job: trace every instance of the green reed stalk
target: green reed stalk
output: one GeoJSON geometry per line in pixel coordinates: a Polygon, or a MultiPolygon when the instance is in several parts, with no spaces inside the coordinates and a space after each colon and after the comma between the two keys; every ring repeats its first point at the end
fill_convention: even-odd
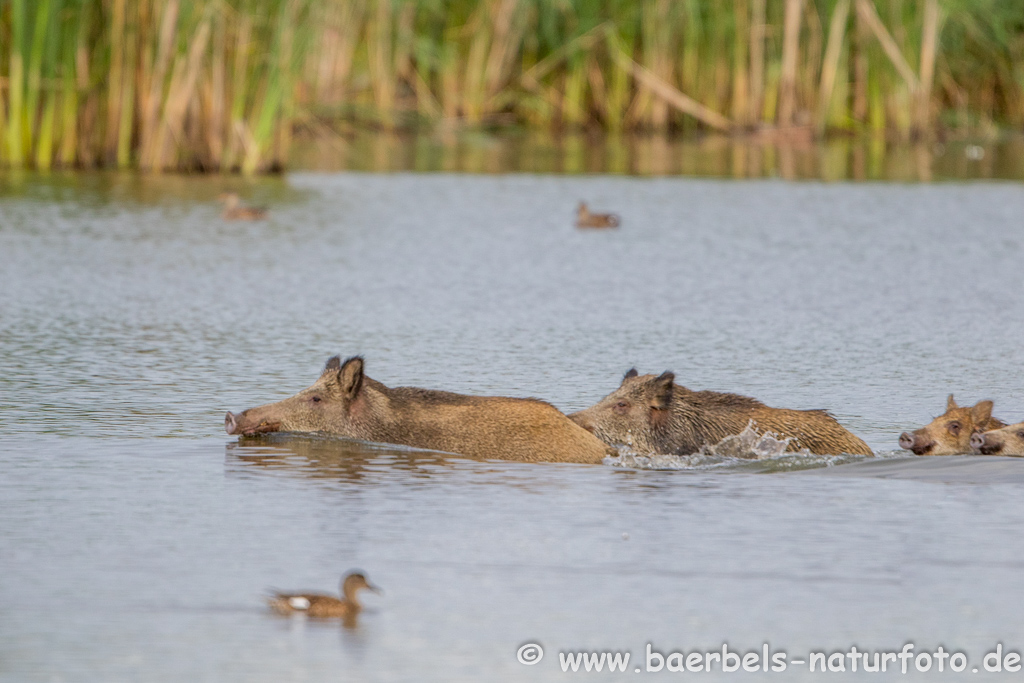
{"type": "Polygon", "coordinates": [[[62,0],[54,0],[53,13],[48,25],[45,51],[41,71],[49,84],[43,96],[43,102],[36,144],[35,167],[46,171],[52,166],[54,143],[57,132],[56,114],[58,94],[55,84],[58,71],[62,32],[61,21],[62,0]]]}
{"type": "Polygon", "coordinates": [[[11,13],[11,38],[8,81],[9,101],[7,141],[9,163],[14,167],[20,167],[24,164],[25,156],[23,130],[26,119],[26,111],[24,101],[24,50],[26,15],[26,0],[12,0],[11,13]]]}

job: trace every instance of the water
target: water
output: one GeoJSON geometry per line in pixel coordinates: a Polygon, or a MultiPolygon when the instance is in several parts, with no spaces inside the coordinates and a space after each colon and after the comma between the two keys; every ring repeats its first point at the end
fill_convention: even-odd
{"type": "Polygon", "coordinates": [[[343,130],[340,135],[299,140],[293,149],[293,162],[297,167],[327,171],[413,171],[486,173],[515,172],[544,173],[605,173],[650,176],[678,175],[742,179],[780,177],[790,179],[916,181],[985,179],[1024,180],[1024,136],[1010,131],[991,137],[911,143],[890,142],[878,137],[837,137],[814,143],[811,139],[778,139],[768,131],[741,136],[604,135],[578,132],[509,129],[485,130],[442,129],[417,133],[392,133],[355,128],[343,130]]]}
{"type": "MultiPolygon", "coordinates": [[[[92,175],[4,177],[0,209],[0,681],[363,681],[563,680],[558,651],[627,650],[641,668],[647,642],[656,650],[786,650],[792,659],[808,651],[933,649],[963,650],[974,668],[997,643],[1020,652],[1024,459],[985,457],[912,458],[895,451],[898,434],[940,414],[950,391],[963,403],[993,398],[997,417],[1024,420],[1021,389],[1024,189],[1015,184],[858,185],[661,178],[302,173],[260,182],[92,175]],[[614,388],[625,369],[673,370],[682,385],[747,393],[775,406],[828,409],[880,454],[870,460],[785,456],[754,461],[628,462],[589,466],[487,462],[336,440],[282,436],[240,444],[222,433],[223,413],[283,397],[313,382],[328,355],[364,354],[369,375],[383,382],[473,393],[544,397],[566,411],[583,408],[614,388]],[[386,593],[367,596],[357,628],[276,617],[261,602],[268,588],[333,590],[341,573],[359,566],[386,593]],[[270,221],[250,224],[220,222],[214,197],[228,188],[271,206],[270,221]],[[570,225],[580,199],[624,218],[619,231],[581,233],[570,225]],[[515,652],[529,641],[542,644],[547,654],[535,667],[519,664],[515,652]]],[[[819,677],[793,665],[790,679],[819,677]]]]}

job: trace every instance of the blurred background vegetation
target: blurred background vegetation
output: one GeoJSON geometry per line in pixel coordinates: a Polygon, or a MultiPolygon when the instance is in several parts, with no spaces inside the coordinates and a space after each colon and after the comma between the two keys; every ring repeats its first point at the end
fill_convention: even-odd
{"type": "Polygon", "coordinates": [[[413,130],[517,126],[532,130],[632,132],[679,136],[709,132],[787,142],[856,134],[895,142],[993,135],[1002,128],[1024,129],[1024,2],[1009,0],[0,0],[0,164],[16,167],[110,167],[152,170],[238,170],[249,174],[282,167],[295,134],[331,138],[354,128],[413,130]]]}

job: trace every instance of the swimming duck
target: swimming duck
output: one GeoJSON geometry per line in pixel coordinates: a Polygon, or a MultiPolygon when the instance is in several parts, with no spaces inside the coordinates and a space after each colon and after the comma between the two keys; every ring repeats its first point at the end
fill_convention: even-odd
{"type": "Polygon", "coordinates": [[[620,223],[619,218],[616,214],[596,214],[590,212],[585,202],[580,202],[578,208],[577,214],[576,227],[581,228],[611,228],[618,227],[620,223]]]}
{"type": "Polygon", "coordinates": [[[217,198],[225,204],[222,214],[222,218],[226,220],[261,220],[267,217],[268,212],[266,208],[262,207],[252,207],[242,206],[240,196],[236,193],[223,193],[217,198]]]}
{"type": "Polygon", "coordinates": [[[338,618],[349,619],[354,617],[363,609],[356,596],[361,589],[366,589],[379,594],[382,589],[369,583],[364,574],[360,572],[351,572],[342,579],[340,588],[342,599],[327,594],[311,593],[292,594],[284,593],[275,593],[268,601],[270,607],[279,613],[287,615],[303,613],[315,618],[338,618]]]}

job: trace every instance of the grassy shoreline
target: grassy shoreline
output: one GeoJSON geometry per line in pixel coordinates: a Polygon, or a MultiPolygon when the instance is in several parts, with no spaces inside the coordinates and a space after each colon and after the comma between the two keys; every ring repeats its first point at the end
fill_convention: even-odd
{"type": "Polygon", "coordinates": [[[896,140],[928,140],[963,134],[990,135],[1001,127],[1024,129],[1024,12],[1014,0],[603,0],[195,0],[9,0],[0,6],[0,164],[17,168],[96,167],[259,173],[284,167],[295,131],[331,138],[339,124],[385,129],[439,129],[514,124],[530,128],[686,135],[696,132],[751,135],[784,145],[837,134],[896,140]]]}

